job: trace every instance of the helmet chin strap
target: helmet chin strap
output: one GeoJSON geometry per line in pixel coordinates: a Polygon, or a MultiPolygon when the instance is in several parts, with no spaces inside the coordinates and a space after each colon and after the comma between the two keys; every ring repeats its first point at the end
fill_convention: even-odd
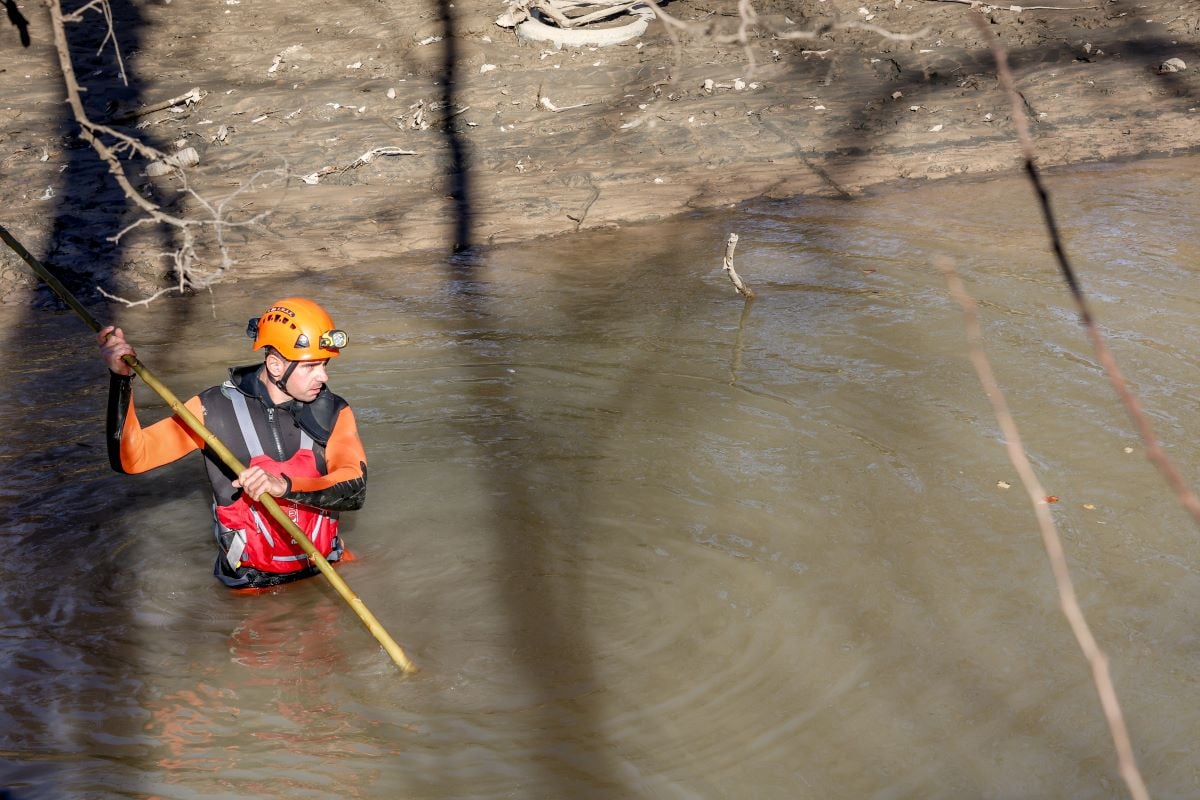
{"type": "Polygon", "coordinates": [[[268,375],[275,386],[294,400],[298,400],[287,388],[287,383],[299,363],[298,361],[289,361],[287,369],[283,373],[279,379],[271,377],[268,371],[268,375]]]}

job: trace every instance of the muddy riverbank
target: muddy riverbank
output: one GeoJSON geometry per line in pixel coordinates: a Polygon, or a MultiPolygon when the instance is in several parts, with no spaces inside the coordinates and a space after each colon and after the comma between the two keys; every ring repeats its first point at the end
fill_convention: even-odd
{"type": "MultiPolygon", "coordinates": [[[[455,249],[644,222],[760,197],[851,196],[900,183],[1012,171],[1019,163],[1007,99],[999,89],[991,56],[962,3],[894,0],[884,3],[806,0],[758,5],[762,23],[748,50],[704,36],[684,35],[677,46],[658,23],[627,45],[570,50],[524,41],[494,22],[504,6],[477,0],[391,4],[336,1],[318,6],[263,0],[212,0],[197,4],[112,2],[129,85],[122,84],[98,15],[68,26],[90,113],[165,149],[193,147],[200,163],[187,169],[187,186],[211,203],[239,192],[221,211],[227,220],[256,222],[227,230],[236,277],[325,269],[432,249],[455,249]],[[848,20],[919,37],[902,42],[862,28],[836,28],[809,39],[776,36],[848,20]],[[199,102],[144,114],[138,110],[196,87],[204,94],[199,102]]],[[[1010,53],[1043,166],[1193,152],[1200,141],[1200,11],[1181,3],[1117,1],[1070,9],[992,8],[987,16],[1010,53]],[[1174,57],[1186,68],[1167,72],[1160,65],[1174,57]]],[[[29,22],[30,47],[22,47],[17,26],[0,27],[0,191],[7,204],[0,218],[29,248],[78,280],[137,292],[162,284],[178,239],[146,226],[113,243],[109,238],[137,217],[65,114],[61,78],[43,6],[27,1],[16,6],[29,22]]],[[[176,175],[149,178],[135,159],[128,169],[144,192],[185,213],[206,213],[176,175]]],[[[679,19],[709,24],[718,35],[737,29],[736,3],[677,2],[666,7],[679,19]]],[[[7,252],[0,259],[8,300],[20,301],[18,266],[7,252]]]]}

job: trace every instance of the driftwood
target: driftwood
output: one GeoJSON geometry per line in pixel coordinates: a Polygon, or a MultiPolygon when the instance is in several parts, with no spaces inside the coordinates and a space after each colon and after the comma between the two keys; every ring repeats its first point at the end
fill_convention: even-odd
{"type": "Polygon", "coordinates": [[[733,255],[739,238],[737,234],[730,233],[727,242],[725,255],[723,261],[723,269],[729,277],[737,292],[748,300],[753,300],[756,294],[742,280],[736,271],[733,264],[733,255]]]}
{"type": "Polygon", "coordinates": [[[149,105],[142,106],[113,118],[110,122],[117,124],[125,122],[162,110],[180,105],[193,105],[205,97],[207,93],[203,91],[198,87],[193,87],[191,90],[177,97],[149,105]]]}
{"type": "Polygon", "coordinates": [[[312,185],[318,184],[321,178],[329,174],[342,173],[370,163],[377,157],[386,156],[419,155],[417,151],[408,150],[392,146],[381,146],[368,151],[348,164],[341,167],[327,166],[300,178],[304,183],[312,185]]]}

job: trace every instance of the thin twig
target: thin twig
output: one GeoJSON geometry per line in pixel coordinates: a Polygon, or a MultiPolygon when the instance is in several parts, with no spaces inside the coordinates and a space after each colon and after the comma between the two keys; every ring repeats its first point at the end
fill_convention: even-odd
{"type": "MultiPolygon", "coordinates": [[[[1077,276],[1068,259],[1048,195],[1036,165],[1035,151],[1021,97],[1016,88],[1005,50],[980,13],[972,12],[972,18],[981,34],[990,44],[1000,81],[1009,99],[1027,174],[1036,192],[1058,265],[1077,307],[1080,319],[1097,357],[1144,443],[1147,457],[1157,468],[1174,490],[1183,505],[1200,524],[1200,502],[1166,455],[1137,399],[1129,388],[1093,317],[1077,276]]],[[[1118,756],[1120,772],[1135,800],[1148,800],[1149,795],[1137,765],[1127,731],[1114,695],[1110,697],[1098,682],[1100,667],[1093,661],[1093,669],[1118,756]]],[[[1089,651],[1081,639],[1081,647],[1089,651]]],[[[1107,674],[1105,663],[1102,670],[1107,674]]]]}
{"type": "MultiPolygon", "coordinates": [[[[182,243],[175,251],[159,254],[172,262],[176,280],[176,286],[161,289],[148,296],[134,300],[110,293],[98,286],[98,291],[107,298],[130,307],[149,305],[153,301],[166,293],[208,289],[220,282],[237,263],[232,257],[225,239],[225,229],[250,226],[261,223],[273,212],[270,208],[244,220],[230,221],[227,216],[229,207],[242,193],[253,190],[263,175],[286,181],[290,174],[285,161],[280,167],[258,171],[233,192],[214,205],[187,185],[186,175],[181,173],[184,192],[189,195],[210,215],[211,219],[195,221],[197,225],[203,224],[211,227],[215,245],[220,257],[216,268],[204,270],[197,266],[200,260],[192,227],[181,229],[182,243]]],[[[143,216],[109,239],[115,242],[131,230],[143,224],[148,224],[154,221],[143,216]]]]}
{"type": "Polygon", "coordinates": [[[674,69],[669,76],[670,83],[674,85],[681,70],[683,55],[682,41],[679,35],[679,30],[688,30],[685,24],[663,11],[661,7],[656,0],[645,0],[655,13],[656,17],[663,23],[663,29],[671,40],[672,44],[674,69]]]}
{"type": "Polygon", "coordinates": [[[384,146],[371,149],[353,161],[342,167],[326,166],[301,178],[302,181],[308,184],[316,184],[326,175],[343,173],[363,165],[371,163],[375,158],[382,156],[419,155],[417,151],[408,150],[393,146],[384,146]]]}
{"type": "Polygon", "coordinates": [[[575,222],[575,231],[579,230],[588,212],[600,195],[600,189],[594,185],[590,174],[586,174],[582,177],[582,181],[590,190],[590,194],[588,199],[577,216],[566,214],[567,218],[575,222]]]}
{"type": "MultiPolygon", "coordinates": [[[[60,15],[63,20],[73,22],[80,22],[89,10],[99,10],[106,22],[106,33],[97,50],[97,56],[102,52],[107,44],[111,41],[118,66],[118,71],[124,85],[128,86],[128,80],[120,47],[115,35],[115,29],[111,6],[107,0],[92,0],[90,2],[68,15],[62,16],[60,7],[60,15]]],[[[53,0],[47,0],[48,4],[53,0]]]]}
{"type": "Polygon", "coordinates": [[[590,106],[592,104],[587,102],[560,107],[555,105],[548,97],[541,96],[539,100],[539,106],[549,111],[557,113],[579,108],[590,106]]]}
{"type": "Polygon", "coordinates": [[[1079,280],[1068,259],[1047,192],[1036,164],[1035,153],[1022,98],[1016,89],[1006,52],[981,15],[971,14],[984,39],[990,42],[1001,84],[1009,98],[1015,127],[1024,159],[1025,170],[1037,194],[1054,253],[1062,275],[1075,302],[1080,319],[1095,353],[1140,437],[1148,460],[1154,464],[1184,507],[1200,525],[1200,500],[1168,457],[1138,399],[1132,392],[1094,319],[1079,280]]]}
{"type": "Polygon", "coordinates": [[[991,402],[994,414],[1003,434],[1008,455],[1033,505],[1058,592],[1061,609],[1092,669],[1092,675],[1117,752],[1120,772],[1135,800],[1149,800],[1149,796],[1136,762],[1129,735],[1109,669],[1107,657],[1096,642],[1077,599],[1066,561],[1063,547],[1047,503],[1046,494],[1022,444],[1018,429],[984,351],[976,304],[965,288],[951,260],[941,257],[935,264],[943,272],[952,295],[962,308],[971,358],[984,392],[991,402]]]}
{"type": "Polygon", "coordinates": [[[186,226],[187,221],[163,212],[159,206],[146,198],[132,186],[127,177],[116,150],[123,148],[131,150],[150,160],[157,160],[165,157],[163,153],[131,137],[91,121],[83,106],[78,82],[73,69],[60,6],[58,0],[47,0],[51,16],[53,37],[67,93],[68,103],[81,129],[80,134],[93,148],[105,163],[127,197],[149,215],[157,220],[180,226],[186,226]],[[101,133],[117,140],[118,144],[115,148],[108,147],[100,138],[101,133]]]}
{"type": "MultiPolygon", "coordinates": [[[[66,21],[79,21],[85,12],[98,9],[104,16],[108,27],[108,38],[115,38],[112,15],[108,0],[93,0],[72,14],[64,15],[59,0],[47,0],[55,49],[63,79],[68,106],[79,128],[79,137],[90,145],[106,166],[126,197],[143,215],[108,239],[115,242],[142,225],[158,223],[176,231],[178,246],[173,252],[160,254],[171,261],[177,282],[176,286],[165,291],[183,291],[209,288],[223,277],[235,263],[229,251],[225,236],[227,228],[257,224],[265,215],[260,214],[248,220],[230,221],[226,216],[228,203],[241,192],[255,185],[260,175],[271,174],[287,180],[287,168],[258,172],[240,189],[217,204],[211,203],[189,187],[178,153],[170,156],[132,136],[107,125],[95,122],[87,114],[81,96],[82,89],[75,73],[65,26],[66,21]],[[187,217],[171,213],[133,186],[122,159],[132,156],[172,166],[185,194],[193,198],[209,217],[205,218],[187,217]],[[208,230],[221,259],[214,268],[201,268],[204,262],[198,251],[198,232],[208,230]]],[[[196,103],[205,95],[197,87],[185,94],[167,101],[137,109],[117,119],[124,120],[183,103],[196,103]]],[[[137,301],[116,297],[101,290],[107,297],[129,305],[142,305],[161,295],[163,290],[137,301]]]]}

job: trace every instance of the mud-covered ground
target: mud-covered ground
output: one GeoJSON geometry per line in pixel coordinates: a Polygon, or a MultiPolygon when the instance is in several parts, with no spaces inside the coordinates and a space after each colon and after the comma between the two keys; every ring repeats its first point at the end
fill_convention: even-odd
{"type": "MultiPolygon", "coordinates": [[[[122,83],[100,13],[67,25],[89,114],[166,150],[192,146],[200,163],[186,170],[187,186],[211,204],[226,222],[259,221],[225,230],[237,277],[286,270],[318,270],[430,249],[441,251],[651,220],[763,196],[852,195],[904,181],[984,175],[1020,167],[1008,100],[1000,90],[991,56],[965,4],[929,0],[795,0],[757,4],[761,23],[747,49],[703,35],[685,35],[677,45],[659,23],[628,45],[571,50],[525,41],[494,23],[505,4],[470,0],[279,2],[275,0],[109,0],[129,85],[122,83]],[[191,106],[137,113],[194,87],[204,95],[191,106]],[[917,38],[899,41],[861,28],[829,27],[836,22],[865,23],[917,38]],[[380,155],[354,166],[365,153],[386,146],[414,154],[380,155]],[[814,38],[780,38],[772,32],[818,31],[814,38]]],[[[1200,145],[1200,7],[1190,0],[1051,0],[1057,9],[994,7],[985,16],[1009,52],[1043,166],[1185,152],[1200,145]],[[1164,72],[1160,65],[1174,57],[1187,68],[1164,72]]],[[[138,217],[69,118],[45,5],[27,0],[13,4],[0,33],[0,222],[82,288],[96,283],[133,293],[161,284],[179,238],[160,226],[139,226],[115,244],[109,238],[138,217]],[[12,18],[27,19],[28,48],[12,18]]],[[[132,158],[126,167],[141,191],[194,218],[212,217],[174,175],[146,178],[144,161],[132,158]]],[[[735,32],[739,19],[735,0],[676,0],[665,7],[681,20],[704,23],[717,34],[735,32]]],[[[9,302],[21,300],[23,268],[6,251],[0,255],[0,283],[9,302]]]]}

